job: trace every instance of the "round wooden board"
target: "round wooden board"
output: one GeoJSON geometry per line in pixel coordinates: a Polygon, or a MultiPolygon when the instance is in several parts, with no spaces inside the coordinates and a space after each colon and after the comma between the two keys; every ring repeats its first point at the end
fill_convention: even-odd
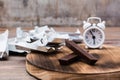
{"type": "Polygon", "coordinates": [[[45,69],[50,71],[54,71],[66,73],[79,74],[97,74],[117,72],[120,71],[120,49],[119,47],[104,45],[102,49],[90,49],[89,52],[91,54],[98,58],[99,58],[95,65],[94,66],[86,64],[86,63],[80,61],[70,65],[66,66],[60,65],[58,59],[66,55],[71,53],[71,51],[66,47],[65,47],[60,51],[63,51],[56,54],[49,55],[45,55],[38,53],[40,54],[35,53],[31,53],[26,56],[28,57],[26,57],[28,62],[33,65],[42,69],[45,69]]]}
{"type": "Polygon", "coordinates": [[[120,80],[120,72],[113,73],[101,74],[86,75],[74,74],[70,74],[58,72],[45,70],[32,65],[33,64],[31,64],[27,62],[26,63],[26,69],[29,74],[34,77],[38,79],[39,80],[120,80]]]}

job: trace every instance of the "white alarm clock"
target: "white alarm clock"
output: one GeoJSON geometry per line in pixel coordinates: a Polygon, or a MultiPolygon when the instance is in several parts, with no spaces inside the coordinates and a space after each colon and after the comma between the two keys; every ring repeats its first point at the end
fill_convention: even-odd
{"type": "Polygon", "coordinates": [[[83,21],[83,25],[84,23],[83,28],[85,30],[83,34],[83,39],[86,46],[86,48],[102,48],[102,44],[104,43],[105,37],[104,31],[105,27],[105,21],[102,21],[101,23],[101,18],[97,17],[91,17],[86,20],[88,21],[83,21]],[[90,20],[94,20],[92,19],[97,20],[98,20],[98,23],[90,23],[90,20]]]}

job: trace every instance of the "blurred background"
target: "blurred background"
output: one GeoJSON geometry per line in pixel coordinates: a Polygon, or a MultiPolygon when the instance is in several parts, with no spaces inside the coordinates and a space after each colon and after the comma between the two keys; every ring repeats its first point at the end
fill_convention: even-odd
{"type": "Polygon", "coordinates": [[[87,19],[88,17],[95,16],[100,17],[101,19],[106,21],[106,26],[110,26],[114,27],[120,26],[120,0],[0,0],[0,27],[20,27],[18,26],[25,27],[32,27],[36,25],[40,26],[44,25],[55,26],[82,26],[82,21],[87,19]]]}

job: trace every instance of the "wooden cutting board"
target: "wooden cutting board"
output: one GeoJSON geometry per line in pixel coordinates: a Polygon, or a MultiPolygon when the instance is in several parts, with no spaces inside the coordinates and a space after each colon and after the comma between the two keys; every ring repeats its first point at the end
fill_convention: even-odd
{"type": "Polygon", "coordinates": [[[58,72],[53,71],[49,71],[44,69],[39,68],[27,62],[26,63],[26,69],[29,74],[34,77],[38,79],[39,80],[120,80],[120,72],[109,73],[103,74],[96,74],[90,75],[92,74],[88,75],[90,74],[86,75],[88,74],[82,75],[84,74],[70,74],[58,72]]]}
{"type": "MultiPolygon", "coordinates": [[[[72,74],[87,75],[91,74],[90,75],[102,74],[106,73],[110,74],[108,73],[119,72],[120,70],[120,47],[111,46],[107,45],[104,45],[102,49],[89,49],[89,53],[93,55],[98,58],[98,60],[95,65],[90,65],[85,63],[81,61],[66,66],[60,65],[58,59],[62,57],[71,53],[72,51],[70,50],[66,47],[64,47],[61,51],[56,54],[49,55],[45,55],[38,53],[31,53],[26,56],[27,61],[31,64],[40,69],[43,69],[47,71],[53,71],[62,73],[67,74],[71,73],[72,74]]],[[[29,66],[26,66],[28,72],[31,72],[32,68],[30,71],[29,66]]],[[[84,47],[81,45],[80,45],[80,46],[84,47]]]]}

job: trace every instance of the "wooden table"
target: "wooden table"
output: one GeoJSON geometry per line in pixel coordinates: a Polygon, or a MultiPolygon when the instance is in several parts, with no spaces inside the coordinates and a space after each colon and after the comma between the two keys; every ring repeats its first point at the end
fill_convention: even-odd
{"type": "MultiPolygon", "coordinates": [[[[35,67],[32,65],[31,64],[25,65],[26,64],[26,60],[25,56],[10,56],[8,60],[4,61],[0,61],[0,79],[3,80],[36,80],[36,79],[30,76],[26,71],[26,66],[28,66],[32,68],[30,69],[36,70],[39,68],[35,67]]],[[[106,31],[106,39],[105,43],[111,45],[120,46],[120,27],[107,27],[105,31],[106,31]]],[[[50,71],[50,72],[43,69],[39,69],[40,74],[37,75],[41,77],[39,78],[42,78],[46,80],[52,79],[52,76],[55,76],[56,73],[50,71]],[[50,73],[50,75],[47,74],[50,73]]],[[[58,31],[76,31],[77,28],[79,28],[83,33],[82,28],[78,27],[56,27],[54,28],[58,31]]],[[[0,32],[3,32],[5,29],[9,29],[10,31],[10,33],[9,37],[14,37],[15,35],[15,28],[0,28],[0,32]]],[[[119,80],[118,78],[120,73],[115,73],[114,75],[110,74],[105,75],[108,76],[112,76],[110,77],[108,77],[107,80],[111,80],[109,79],[113,76],[114,76],[114,80],[119,80]]],[[[88,78],[87,80],[91,77],[94,76],[94,75],[90,75],[92,76],[86,76],[87,77],[82,76],[83,77],[79,78],[85,80],[86,77],[88,78]]],[[[65,77],[73,76],[73,80],[75,76],[76,77],[79,75],[76,75],[76,76],[71,74],[68,76],[65,77]]],[[[95,75],[96,76],[95,77],[99,78],[101,76],[99,75],[95,75]]],[[[28,30],[32,28],[27,28],[29,27],[23,29],[28,30]]],[[[106,80],[104,78],[104,77],[100,79],[106,80]]],[[[60,78],[59,80],[61,80],[60,78]]]]}

